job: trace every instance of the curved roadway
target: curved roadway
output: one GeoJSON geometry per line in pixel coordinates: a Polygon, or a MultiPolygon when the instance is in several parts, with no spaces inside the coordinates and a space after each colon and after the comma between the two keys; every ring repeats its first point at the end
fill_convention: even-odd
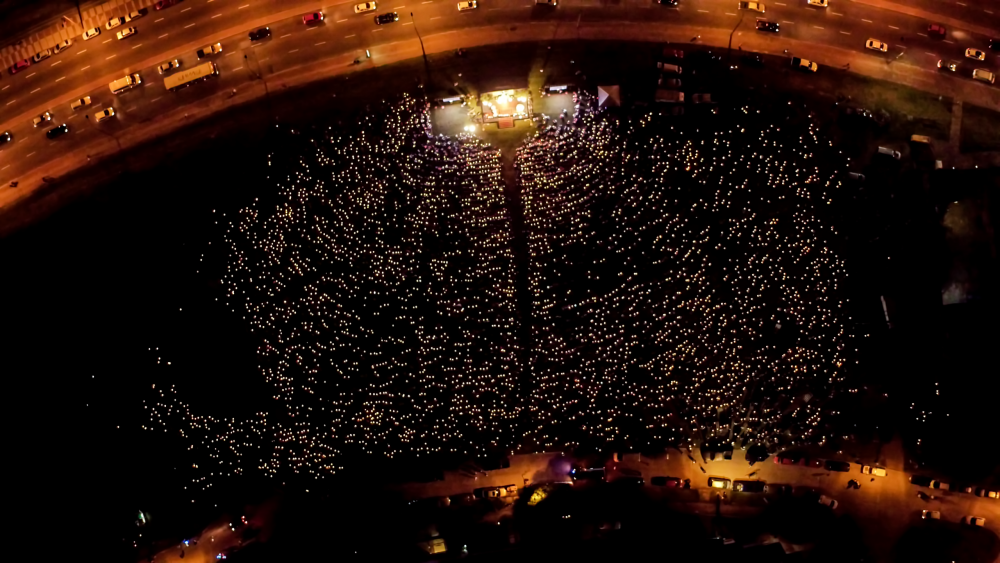
{"type": "Polygon", "coordinates": [[[41,183],[28,178],[59,175],[81,164],[62,162],[68,154],[111,143],[113,138],[152,137],[159,117],[196,104],[203,97],[235,88],[241,91],[260,74],[271,76],[327,61],[350,60],[371,49],[372,59],[365,64],[384,64],[419,53],[417,31],[430,52],[487,42],[579,38],[634,39],[686,41],[695,33],[706,43],[725,45],[733,28],[738,27],[732,46],[777,53],[785,49],[827,65],[853,64],[852,70],[955,96],[977,105],[1000,106],[998,87],[971,81],[972,68],[985,68],[997,73],[1000,53],[988,50],[989,37],[1000,37],[1000,0],[975,3],[914,1],[904,5],[877,0],[831,0],[828,8],[810,7],[804,0],[766,1],[766,14],[739,11],[736,0],[683,0],[677,9],[659,5],[652,0],[562,0],[557,8],[537,6],[530,0],[480,0],[478,9],[459,12],[453,0],[381,0],[376,13],[398,11],[399,22],[375,26],[372,13],[354,14],[352,2],[328,5],[270,0],[188,0],[130,22],[139,33],[118,41],[112,29],[89,41],[76,40],[69,49],[0,81],[0,132],[9,131],[14,141],[0,145],[0,209],[20,199],[41,183]],[[225,51],[214,57],[222,74],[215,86],[196,85],[176,93],[166,92],[156,68],[162,61],[178,58],[186,68],[198,63],[195,50],[220,40],[225,51]],[[109,92],[108,82],[135,71],[143,76],[142,86],[117,96],[109,92]],[[117,117],[96,127],[83,117],[113,104],[117,117]],[[754,31],[754,20],[759,17],[782,23],[780,34],[772,35],[754,31]],[[246,32],[267,25],[272,32],[271,38],[252,45],[246,32]],[[43,132],[60,122],[69,124],[70,134],[49,141],[43,132]],[[960,62],[959,72],[947,76],[936,71],[937,59],[960,62]],[[301,15],[321,9],[327,14],[324,23],[313,26],[303,24],[301,15]],[[891,45],[885,54],[864,49],[867,38],[876,38],[891,45]],[[948,33],[942,40],[927,36],[929,23],[945,23],[948,33]],[[35,129],[31,118],[45,111],[52,113],[53,123],[35,129]],[[87,94],[93,99],[93,106],[73,112],[70,102],[87,94]],[[974,61],[963,56],[967,46],[986,52],[986,61],[974,61]],[[18,188],[7,187],[14,179],[22,182],[18,188]]]}

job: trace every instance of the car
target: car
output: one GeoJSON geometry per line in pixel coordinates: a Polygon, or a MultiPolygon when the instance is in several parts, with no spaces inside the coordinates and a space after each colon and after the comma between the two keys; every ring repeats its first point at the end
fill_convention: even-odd
{"type": "Polygon", "coordinates": [[[675,7],[679,5],[679,0],[657,0],[659,4],[664,5],[670,6],[674,6],[675,7]]]}
{"type": "Polygon", "coordinates": [[[865,175],[861,173],[855,172],[849,172],[848,175],[849,179],[860,182],[864,182],[865,180],[865,175]]]}
{"type": "Polygon", "coordinates": [[[66,39],[53,47],[53,54],[58,54],[67,49],[72,45],[72,39],[66,39]]]}
{"type": "Polygon", "coordinates": [[[796,465],[799,461],[804,459],[801,454],[793,453],[782,453],[777,455],[773,458],[775,464],[788,465],[796,465]]]}
{"type": "Polygon", "coordinates": [[[50,113],[46,111],[33,119],[33,126],[37,128],[38,127],[47,123],[51,121],[52,117],[50,113]]]}
{"type": "Polygon", "coordinates": [[[780,29],[780,25],[778,22],[770,21],[762,19],[756,19],[756,30],[777,33],[780,29]]]}
{"type": "Polygon", "coordinates": [[[378,8],[376,2],[365,2],[354,6],[354,10],[356,14],[374,11],[378,8]]]}
{"type": "Polygon", "coordinates": [[[256,30],[249,33],[249,37],[251,41],[258,41],[272,37],[269,27],[264,27],[256,30]]]}
{"type": "Polygon", "coordinates": [[[535,4],[538,5],[543,5],[556,7],[558,3],[557,0],[535,0],[535,4]]]}
{"type": "Polygon", "coordinates": [[[65,123],[47,131],[45,136],[49,139],[54,139],[65,134],[69,132],[68,125],[65,123]]]}
{"type": "Polygon", "coordinates": [[[712,488],[719,489],[728,489],[731,487],[731,483],[730,479],[723,478],[709,477],[708,480],[708,486],[712,488]]]}
{"type": "Polygon", "coordinates": [[[830,471],[841,472],[850,472],[850,463],[848,462],[832,460],[827,460],[825,463],[825,468],[830,471]]]}
{"type": "Polygon", "coordinates": [[[986,69],[974,69],[972,75],[972,79],[992,84],[995,82],[995,77],[994,73],[986,69]]]}
{"type": "Polygon", "coordinates": [[[975,491],[975,495],[979,497],[989,498],[996,499],[1000,498],[1000,493],[995,490],[990,490],[983,488],[977,488],[975,491]]]}
{"type": "Polygon", "coordinates": [[[764,481],[754,480],[745,481],[739,480],[733,482],[733,490],[741,492],[754,493],[766,493],[768,490],[767,486],[764,481]]]}
{"type": "Polygon", "coordinates": [[[10,132],[8,131],[3,131],[5,132],[0,132],[0,144],[5,144],[11,142],[12,142],[12,136],[10,132]]]}
{"type": "Polygon", "coordinates": [[[86,31],[82,34],[82,39],[85,41],[91,39],[100,35],[101,31],[101,27],[96,27],[90,29],[86,31]]]}
{"type": "Polygon", "coordinates": [[[148,14],[148,10],[144,8],[139,10],[135,11],[129,13],[125,18],[126,23],[139,18],[148,14]]]}
{"type": "Polygon", "coordinates": [[[964,55],[968,58],[981,61],[985,60],[985,53],[977,49],[971,48],[967,48],[964,55]]]}
{"type": "Polygon", "coordinates": [[[963,523],[971,526],[982,527],[985,525],[985,518],[981,517],[971,516],[971,515],[963,518],[963,523]]]}
{"type": "Polygon", "coordinates": [[[574,466],[570,472],[570,476],[573,481],[586,480],[599,480],[604,481],[606,477],[605,467],[601,467],[585,468],[587,467],[574,466]]]}
{"type": "Polygon", "coordinates": [[[765,66],[764,59],[761,55],[754,53],[748,53],[741,56],[741,61],[745,64],[749,66],[757,67],[761,67],[765,66]]]}
{"type": "Polygon", "coordinates": [[[28,67],[32,64],[31,60],[27,59],[23,59],[16,62],[8,68],[10,74],[12,75],[28,67]]]}
{"type": "Polygon", "coordinates": [[[684,59],[684,52],[680,50],[674,49],[669,49],[665,48],[663,51],[663,57],[669,58],[684,59]]]}
{"type": "Polygon", "coordinates": [[[614,480],[613,483],[617,486],[644,486],[646,481],[640,476],[623,476],[614,480]]]}
{"type": "Polygon", "coordinates": [[[988,42],[988,48],[992,51],[1000,51],[1000,40],[994,39],[990,39],[988,42]]]}
{"type": "Polygon", "coordinates": [[[222,52],[222,48],[221,43],[216,43],[198,50],[196,53],[198,58],[201,59],[222,52]]]}
{"type": "Polygon", "coordinates": [[[948,70],[946,71],[956,72],[958,67],[957,63],[953,61],[946,62],[942,60],[938,60],[937,67],[942,70],[948,70]]]}
{"type": "Polygon", "coordinates": [[[683,484],[683,480],[677,477],[661,476],[655,476],[651,478],[651,485],[676,488],[681,488],[683,484]]]}
{"type": "Polygon", "coordinates": [[[679,88],[683,85],[679,78],[665,78],[661,76],[658,81],[658,84],[664,86],[674,88],[679,88]]]}
{"type": "Polygon", "coordinates": [[[120,40],[134,35],[138,30],[134,27],[129,27],[117,32],[117,39],[120,40]]]}
{"type": "Polygon", "coordinates": [[[738,4],[739,9],[749,10],[758,12],[763,13],[765,12],[765,7],[762,3],[754,1],[743,1],[738,4]]]}
{"type": "Polygon", "coordinates": [[[914,475],[909,478],[910,483],[919,486],[929,486],[932,481],[932,479],[928,477],[919,475],[914,475]]]}
{"type": "Polygon", "coordinates": [[[91,105],[92,101],[90,96],[86,96],[71,103],[71,109],[76,110],[91,105]]]}
{"type": "Polygon", "coordinates": [[[926,519],[939,520],[941,515],[939,511],[933,510],[929,510],[923,509],[921,515],[922,519],[926,519]]]}
{"type": "Polygon", "coordinates": [[[106,30],[110,30],[121,25],[125,23],[126,21],[124,17],[117,17],[109,20],[106,25],[106,30]]]}
{"type": "Polygon", "coordinates": [[[95,123],[100,123],[115,116],[115,111],[113,107],[107,107],[102,111],[95,114],[95,123]]]}
{"type": "Polygon", "coordinates": [[[457,3],[458,11],[463,11],[475,9],[478,7],[477,0],[465,0],[457,3]]]}
{"type": "Polygon", "coordinates": [[[928,36],[935,38],[944,38],[946,35],[946,28],[939,24],[929,24],[927,28],[927,32],[928,36]]]}
{"type": "Polygon", "coordinates": [[[396,12],[391,12],[375,16],[374,20],[377,25],[382,25],[392,23],[398,21],[399,17],[396,12]]]}
{"type": "Polygon", "coordinates": [[[777,485],[768,485],[768,492],[773,493],[779,495],[791,495],[793,491],[793,486],[786,484],[779,484],[777,485]]]}
{"type": "Polygon", "coordinates": [[[168,71],[179,68],[182,64],[176,58],[175,60],[169,61],[163,63],[157,67],[159,73],[162,74],[168,71]]]}
{"type": "Polygon", "coordinates": [[[678,65],[673,64],[669,63],[657,62],[656,65],[657,69],[665,73],[674,74],[683,74],[683,68],[678,65]]]}
{"type": "MultiPolygon", "coordinates": [[[[901,156],[900,152],[886,147],[878,146],[876,155],[881,155],[888,156],[896,160],[900,160],[901,156]]],[[[936,481],[931,481],[929,486],[933,486],[936,481]]]]}
{"type": "Polygon", "coordinates": [[[154,9],[158,11],[172,6],[176,5],[179,0],[160,0],[154,4],[154,9]]]}
{"type": "Polygon", "coordinates": [[[929,487],[934,489],[945,490],[950,490],[950,484],[942,482],[938,480],[934,480],[930,483],[929,487]]]}
{"type": "Polygon", "coordinates": [[[838,501],[829,497],[825,495],[821,495],[818,502],[823,505],[828,506],[832,509],[836,509],[839,505],[838,501]]]}
{"type": "MultiPolygon", "coordinates": [[[[324,13],[320,11],[307,14],[302,16],[303,23],[307,25],[321,23],[324,19],[324,13]]],[[[358,13],[357,6],[355,6],[355,12],[358,13]]],[[[374,3],[369,3],[373,6],[372,8],[374,11],[374,3]]]]}
{"type": "Polygon", "coordinates": [[[53,49],[46,49],[33,56],[32,60],[35,64],[50,57],[53,53],[53,49]]]}
{"type": "Polygon", "coordinates": [[[817,63],[796,57],[792,57],[791,64],[795,69],[813,72],[818,72],[818,67],[817,63]]]}
{"type": "Polygon", "coordinates": [[[517,494],[518,490],[517,486],[513,484],[508,485],[503,487],[505,496],[513,496],[517,494]]]}
{"type": "Polygon", "coordinates": [[[885,477],[888,474],[885,468],[878,467],[866,465],[862,467],[862,473],[868,475],[885,477]]]}
{"type": "Polygon", "coordinates": [[[828,7],[828,0],[807,0],[807,4],[811,6],[822,7],[828,7]]]}
{"type": "Polygon", "coordinates": [[[886,52],[888,48],[888,45],[876,39],[870,38],[865,44],[867,49],[874,50],[882,52],[886,52]]]}

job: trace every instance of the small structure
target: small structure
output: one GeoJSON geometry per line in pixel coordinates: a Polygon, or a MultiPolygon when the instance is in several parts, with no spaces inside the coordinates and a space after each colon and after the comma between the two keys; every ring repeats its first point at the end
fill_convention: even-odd
{"type": "Polygon", "coordinates": [[[488,123],[497,123],[500,128],[506,128],[513,127],[516,120],[530,119],[533,112],[530,92],[525,88],[520,89],[510,89],[484,93],[480,97],[482,113],[481,121],[484,125],[488,123]]]}
{"type": "Polygon", "coordinates": [[[599,107],[619,107],[621,104],[620,88],[617,84],[610,86],[598,86],[598,95],[599,107]]]}

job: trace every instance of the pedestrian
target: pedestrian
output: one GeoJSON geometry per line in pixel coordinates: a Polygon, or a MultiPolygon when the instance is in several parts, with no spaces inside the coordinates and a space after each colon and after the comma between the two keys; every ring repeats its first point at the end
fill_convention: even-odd
{"type": "Polygon", "coordinates": [[[874,482],[876,480],[873,478],[872,477],[871,482],[874,482]]]}

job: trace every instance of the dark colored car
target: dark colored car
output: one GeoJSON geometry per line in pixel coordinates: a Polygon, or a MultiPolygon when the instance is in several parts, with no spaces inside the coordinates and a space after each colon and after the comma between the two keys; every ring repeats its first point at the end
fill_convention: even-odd
{"type": "Polygon", "coordinates": [[[605,480],[605,469],[602,467],[592,468],[574,467],[570,472],[571,479],[575,481],[582,480],[605,480]]]}
{"type": "Polygon", "coordinates": [[[679,478],[675,477],[661,476],[655,476],[651,478],[651,484],[654,486],[658,486],[678,488],[682,487],[683,481],[679,478]]]}
{"type": "Polygon", "coordinates": [[[256,30],[249,33],[249,37],[251,41],[257,41],[269,38],[271,37],[271,33],[268,27],[264,27],[256,30]]]}
{"type": "Polygon", "coordinates": [[[69,132],[69,128],[67,124],[63,124],[47,131],[46,134],[47,138],[54,139],[63,135],[69,132]]]}
{"type": "Polygon", "coordinates": [[[12,136],[10,132],[9,131],[5,131],[1,133],[0,134],[0,145],[12,142],[12,136]]]}
{"type": "Polygon", "coordinates": [[[756,19],[756,29],[760,31],[764,31],[776,33],[780,31],[780,25],[778,22],[770,21],[762,19],[756,19]]]}
{"type": "Polygon", "coordinates": [[[749,480],[751,481],[738,480],[733,482],[733,490],[740,492],[755,493],[762,493],[767,492],[767,486],[764,481],[749,480]]]}
{"type": "Polygon", "coordinates": [[[944,38],[946,35],[946,28],[939,24],[930,24],[927,28],[928,36],[935,38],[944,38]]]}
{"type": "Polygon", "coordinates": [[[395,22],[399,19],[397,12],[391,12],[375,16],[374,20],[377,25],[382,25],[395,22]]]}
{"type": "Polygon", "coordinates": [[[996,39],[990,39],[988,42],[988,46],[991,51],[1000,51],[1000,40],[996,39]]]}
{"type": "Polygon", "coordinates": [[[675,7],[679,5],[679,0],[657,0],[659,4],[669,6],[675,7]]]}
{"type": "MultiPolygon", "coordinates": [[[[758,54],[749,53],[751,54],[746,54],[741,57],[741,61],[748,66],[761,67],[765,66],[763,57],[758,54]]],[[[767,457],[765,456],[761,461],[767,457]]]]}
{"type": "Polygon", "coordinates": [[[925,476],[915,475],[910,477],[910,483],[915,485],[922,486],[926,487],[931,485],[932,479],[925,476]]]}
{"type": "Polygon", "coordinates": [[[825,468],[830,471],[843,472],[850,472],[850,463],[841,461],[827,460],[825,463],[825,468]]]}
{"type": "Polygon", "coordinates": [[[165,8],[170,7],[177,4],[179,0],[160,0],[154,4],[155,10],[161,10],[165,8]]]}

